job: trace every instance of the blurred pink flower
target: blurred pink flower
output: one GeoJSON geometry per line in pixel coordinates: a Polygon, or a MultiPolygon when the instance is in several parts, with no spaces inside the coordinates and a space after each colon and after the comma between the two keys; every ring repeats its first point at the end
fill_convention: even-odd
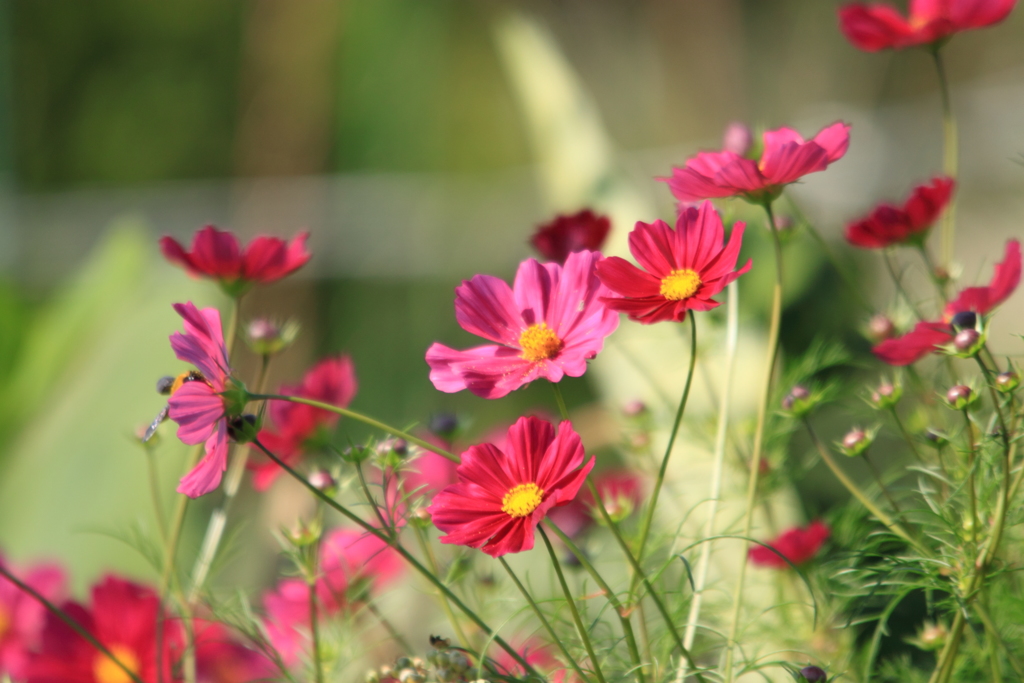
{"type": "Polygon", "coordinates": [[[277,672],[277,666],[263,653],[246,647],[235,638],[226,626],[217,622],[196,620],[193,623],[195,629],[196,669],[197,683],[249,683],[253,681],[272,680],[277,672]]]}
{"type": "Polygon", "coordinates": [[[845,233],[847,241],[857,247],[873,249],[908,243],[918,243],[926,237],[929,229],[949,203],[955,186],[955,181],[947,177],[936,177],[928,184],[915,187],[910,196],[901,207],[886,203],[876,206],[867,217],[849,224],[845,233]]]}
{"type": "MultiPolygon", "coordinates": [[[[577,680],[575,674],[571,673],[565,664],[559,661],[551,652],[553,646],[547,645],[537,638],[529,638],[519,644],[513,646],[526,662],[543,674],[547,675],[551,683],[564,683],[577,680]]],[[[494,659],[499,672],[518,679],[525,678],[526,674],[522,667],[513,657],[502,649],[494,659]]]]}
{"type": "Polygon", "coordinates": [[[854,47],[871,52],[889,48],[895,49],[934,44],[962,31],[986,27],[1004,20],[1016,4],[1016,0],[910,0],[908,17],[901,15],[897,9],[889,5],[854,3],[839,8],[840,29],[854,47]]]}
{"type": "MultiPolygon", "coordinates": [[[[41,646],[41,636],[46,617],[46,609],[38,602],[4,577],[0,575],[0,679],[6,674],[16,681],[24,679],[29,653],[41,646]]],[[[22,581],[52,602],[59,603],[64,600],[66,577],[62,568],[53,564],[38,564],[18,571],[0,556],[0,564],[22,581]]]]}
{"type": "Polygon", "coordinates": [[[671,192],[679,202],[694,202],[711,198],[741,196],[752,202],[759,203],[773,199],[781,192],[784,185],[794,182],[805,175],[823,170],[846,154],[849,141],[849,124],[838,122],[823,129],[811,141],[806,141],[794,130],[785,127],[763,133],[763,152],[759,161],[748,159],[732,151],[702,152],[688,160],[683,168],[674,167],[670,178],[658,179],[668,183],[671,192]]]}
{"type": "Polygon", "coordinates": [[[564,267],[556,263],[542,264],[531,258],[521,263],[512,288],[500,278],[478,274],[456,289],[456,319],[465,330],[496,343],[459,351],[438,343],[431,345],[426,354],[431,380],[438,390],[451,393],[466,389],[481,397],[496,399],[541,377],[557,383],[566,375],[576,377],[585,374],[588,360],[602,350],[605,338],[618,327],[618,317],[599,301],[599,295],[607,293],[595,274],[594,267],[602,258],[598,252],[580,251],[569,254],[564,267]]]}
{"type": "MultiPolygon", "coordinates": [[[[766,543],[795,565],[803,564],[814,557],[831,534],[830,528],[821,521],[815,521],[805,527],[794,527],[784,532],[776,538],[766,543]]],[[[749,547],[748,556],[751,563],[760,566],[784,569],[789,568],[789,564],[774,552],[760,545],[749,547]]]]}
{"type": "Polygon", "coordinates": [[[583,250],[600,251],[611,228],[609,217],[596,214],[588,208],[575,214],[569,215],[560,214],[551,221],[540,226],[530,240],[532,245],[543,258],[563,264],[570,253],[583,250]]]}

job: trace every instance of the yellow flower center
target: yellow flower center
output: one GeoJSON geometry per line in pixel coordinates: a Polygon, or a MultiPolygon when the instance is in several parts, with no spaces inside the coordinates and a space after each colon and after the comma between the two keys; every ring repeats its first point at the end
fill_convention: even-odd
{"type": "Polygon", "coordinates": [[[552,358],[562,349],[563,343],[544,322],[532,325],[522,332],[519,339],[519,345],[522,350],[521,357],[529,361],[538,361],[552,358]]]}
{"type": "Polygon", "coordinates": [[[529,516],[542,502],[543,491],[533,482],[517,485],[505,494],[502,503],[502,511],[514,518],[529,516]]]}
{"type": "Polygon", "coordinates": [[[0,640],[1,642],[8,631],[10,627],[10,616],[6,610],[0,604],[0,640]]]}
{"type": "MultiPolygon", "coordinates": [[[[93,666],[93,675],[98,683],[132,683],[132,678],[113,660],[102,653],[98,653],[93,666]]],[[[113,645],[108,648],[113,656],[132,672],[138,675],[140,668],[139,659],[131,649],[122,645],[113,645]]]]}
{"type": "Polygon", "coordinates": [[[669,300],[676,301],[685,299],[694,295],[700,287],[702,282],[698,273],[691,269],[672,270],[669,275],[662,279],[660,289],[661,295],[669,300]]]}

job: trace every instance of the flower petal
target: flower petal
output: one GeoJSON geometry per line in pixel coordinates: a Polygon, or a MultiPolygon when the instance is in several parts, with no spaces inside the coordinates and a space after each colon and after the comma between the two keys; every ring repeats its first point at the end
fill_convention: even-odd
{"type": "Polygon", "coordinates": [[[466,331],[494,342],[510,346],[517,346],[519,337],[526,326],[517,304],[512,290],[506,282],[493,276],[479,274],[468,280],[464,281],[456,290],[455,308],[457,321],[466,331]]]}
{"type": "Polygon", "coordinates": [[[205,382],[196,381],[183,384],[168,400],[169,417],[179,425],[177,432],[178,438],[188,445],[196,445],[205,441],[216,431],[217,425],[223,417],[225,410],[222,398],[205,382]]]}
{"type": "Polygon", "coordinates": [[[180,481],[177,491],[192,498],[202,496],[217,488],[227,465],[228,438],[226,421],[222,419],[217,421],[215,430],[205,443],[205,457],[188,473],[180,481]]]}

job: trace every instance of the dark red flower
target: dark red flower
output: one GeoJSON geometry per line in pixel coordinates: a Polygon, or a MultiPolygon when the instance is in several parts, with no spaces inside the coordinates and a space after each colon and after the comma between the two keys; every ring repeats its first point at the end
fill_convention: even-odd
{"type": "Polygon", "coordinates": [[[907,201],[901,207],[886,203],[878,205],[867,217],[849,224],[846,229],[846,239],[853,245],[864,248],[881,248],[911,242],[917,243],[925,238],[929,229],[949,203],[956,182],[947,177],[936,177],[928,184],[915,187],[907,201]]]}
{"type": "Polygon", "coordinates": [[[269,657],[263,653],[247,647],[238,641],[224,625],[216,622],[198,621],[194,621],[196,648],[196,669],[197,683],[249,683],[253,681],[272,680],[277,672],[277,668],[269,657]]]}
{"type": "MultiPolygon", "coordinates": [[[[41,604],[5,578],[0,577],[0,680],[6,674],[16,681],[23,680],[29,653],[39,646],[47,611],[41,604]]],[[[64,598],[66,578],[63,569],[56,565],[40,564],[20,570],[6,564],[1,554],[0,563],[22,581],[51,601],[60,603],[64,598]]]]}
{"type": "MultiPolygon", "coordinates": [[[[269,450],[288,464],[293,465],[299,461],[309,441],[317,436],[320,431],[332,428],[340,417],[335,413],[306,405],[286,401],[272,400],[268,408],[270,419],[274,427],[261,430],[259,440],[269,450]]],[[[282,395],[302,397],[346,408],[356,395],[357,385],[353,362],[348,355],[325,358],[307,372],[300,384],[283,386],[278,392],[282,395]]],[[[254,488],[259,491],[266,490],[283,470],[273,461],[249,466],[254,470],[254,488]]]]}
{"type": "MultiPolygon", "coordinates": [[[[827,525],[820,521],[815,521],[804,528],[794,527],[784,532],[775,539],[766,543],[780,553],[794,565],[800,565],[813,558],[818,552],[825,541],[829,538],[831,531],[827,525]]],[[[755,565],[783,569],[791,565],[763,545],[751,546],[748,552],[749,561],[755,565]]]]}
{"type": "Polygon", "coordinates": [[[583,250],[600,251],[612,226],[608,217],[596,214],[588,208],[575,214],[569,215],[560,214],[551,221],[540,226],[530,240],[532,245],[543,258],[563,264],[570,253],[583,250]]]}
{"type": "Polygon", "coordinates": [[[1016,0],[911,0],[907,17],[902,16],[894,7],[888,5],[855,3],[842,6],[839,11],[840,28],[853,45],[860,49],[872,52],[889,48],[896,49],[933,44],[962,31],[984,27],[1003,21],[1014,7],[1016,0]]]}
{"type": "MultiPolygon", "coordinates": [[[[158,645],[157,632],[160,613],[160,599],[152,589],[112,576],[107,576],[93,587],[91,604],[88,608],[76,603],[65,603],[62,608],[87,630],[122,663],[146,683],[156,683],[158,646],[163,649],[160,655],[162,681],[173,681],[172,666],[180,652],[181,640],[180,628],[174,620],[165,620],[162,625],[162,643],[158,645]]],[[[131,679],[113,660],[101,653],[58,618],[48,614],[40,650],[31,657],[27,668],[26,683],[130,683],[131,679]]]]}
{"type": "Polygon", "coordinates": [[[170,262],[182,266],[194,277],[207,277],[217,280],[229,293],[237,295],[245,291],[254,283],[267,284],[280,279],[296,271],[308,262],[311,257],[305,246],[309,232],[300,232],[290,243],[279,238],[262,236],[256,238],[243,249],[232,232],[220,231],[212,226],[207,226],[197,232],[188,251],[176,240],[168,235],[160,239],[160,247],[163,254],[170,262]]]}

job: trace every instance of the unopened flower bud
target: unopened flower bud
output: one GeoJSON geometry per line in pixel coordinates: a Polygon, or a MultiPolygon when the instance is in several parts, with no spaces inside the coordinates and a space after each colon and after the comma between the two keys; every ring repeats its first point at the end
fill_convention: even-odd
{"type": "Polygon", "coordinates": [[[866,431],[860,428],[852,428],[844,437],[840,445],[843,452],[847,455],[852,457],[860,455],[866,451],[873,441],[873,435],[866,431]]]}
{"type": "Polygon", "coordinates": [[[871,399],[872,403],[877,407],[881,409],[890,409],[900,400],[902,393],[902,388],[899,384],[895,384],[884,381],[872,392],[871,399]]]}
{"type": "Polygon", "coordinates": [[[995,379],[996,389],[1003,393],[1008,393],[1014,391],[1018,386],[1020,382],[1020,377],[1015,371],[1006,371],[998,374],[995,379]]]}
{"type": "Polygon", "coordinates": [[[949,270],[942,266],[936,266],[933,271],[936,279],[941,283],[945,283],[949,281],[951,277],[949,270]]]}
{"type": "Polygon", "coordinates": [[[450,412],[434,413],[430,416],[429,425],[429,430],[436,436],[446,439],[450,439],[458,429],[459,423],[456,414],[450,412]]]}
{"type": "Polygon", "coordinates": [[[253,352],[262,356],[268,356],[278,353],[291,344],[297,337],[299,330],[299,325],[293,321],[289,321],[283,324],[278,324],[266,318],[255,318],[246,326],[244,337],[246,342],[253,352]]]}
{"type": "Polygon", "coordinates": [[[944,645],[948,634],[946,627],[940,623],[925,622],[918,634],[917,640],[924,650],[934,650],[938,649],[944,645]]]}
{"type": "Polygon", "coordinates": [[[972,311],[962,311],[955,314],[951,320],[951,324],[953,328],[958,330],[973,329],[976,327],[977,321],[977,315],[972,311]]]}
{"type": "Polygon", "coordinates": [[[646,413],[648,409],[646,404],[640,400],[634,400],[627,403],[623,408],[623,413],[629,417],[637,417],[646,413]]]}
{"type": "Polygon", "coordinates": [[[774,221],[773,222],[775,230],[779,233],[788,233],[796,226],[794,221],[789,215],[779,215],[774,217],[774,221]]]}
{"type": "Polygon", "coordinates": [[[308,481],[312,486],[321,491],[326,492],[332,491],[336,488],[337,483],[330,473],[324,469],[316,469],[308,476],[308,481]]]}
{"type": "Polygon", "coordinates": [[[783,409],[790,412],[799,417],[804,415],[812,408],[811,401],[812,395],[809,389],[802,385],[794,385],[783,399],[782,404],[783,409]]]}
{"type": "Polygon", "coordinates": [[[819,667],[813,665],[802,668],[799,673],[802,678],[802,680],[808,683],[826,683],[828,676],[826,672],[819,667]]]}
{"type": "Polygon", "coordinates": [[[878,343],[893,338],[896,333],[895,325],[889,317],[883,314],[876,314],[868,321],[868,333],[872,341],[878,343]]]}
{"type": "Polygon", "coordinates": [[[961,330],[955,335],[953,343],[955,349],[959,352],[965,354],[972,355],[977,352],[978,342],[981,336],[974,328],[967,328],[961,330]]]}
{"type": "Polygon", "coordinates": [[[740,122],[732,122],[726,128],[723,135],[722,144],[723,150],[732,152],[742,157],[747,155],[751,148],[754,142],[752,130],[746,125],[740,122]]]}
{"type": "Polygon", "coordinates": [[[946,398],[947,402],[955,409],[960,410],[964,409],[970,402],[973,394],[971,388],[965,385],[955,385],[947,391],[946,398]]]}
{"type": "Polygon", "coordinates": [[[255,440],[259,431],[258,426],[258,420],[255,414],[242,414],[229,419],[227,428],[228,436],[237,443],[248,443],[255,440]]]}

